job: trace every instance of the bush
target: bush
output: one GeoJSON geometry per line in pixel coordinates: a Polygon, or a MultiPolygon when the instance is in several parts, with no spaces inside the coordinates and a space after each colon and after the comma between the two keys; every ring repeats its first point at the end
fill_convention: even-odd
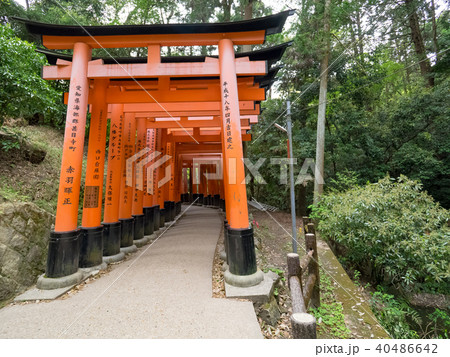
{"type": "Polygon", "coordinates": [[[448,339],[450,326],[450,315],[445,311],[436,308],[432,313],[425,314],[423,308],[421,313],[421,309],[415,309],[409,305],[407,301],[389,294],[382,288],[378,286],[378,291],[372,293],[371,300],[371,306],[374,313],[378,320],[392,338],[401,339],[431,338],[435,339],[440,338],[448,339]]]}
{"type": "Polygon", "coordinates": [[[60,93],[51,87],[49,83],[40,77],[41,67],[47,63],[44,56],[35,52],[35,46],[16,37],[13,30],[7,25],[0,25],[0,126],[5,117],[32,117],[35,113],[43,114],[46,122],[53,124],[59,124],[64,118],[64,107],[61,102],[61,97],[60,93]]]}
{"type": "Polygon", "coordinates": [[[450,232],[446,223],[449,218],[449,212],[437,204],[426,192],[422,192],[420,183],[402,176],[397,180],[387,177],[378,182],[361,187],[353,187],[344,192],[333,191],[323,196],[319,205],[313,208],[313,217],[320,220],[318,228],[324,238],[336,243],[345,250],[345,259],[378,283],[390,283],[409,291],[424,291],[445,293],[449,291],[450,232]]]}
{"type": "Polygon", "coordinates": [[[412,329],[408,322],[408,318],[412,320],[419,325],[421,320],[417,312],[410,307],[406,301],[400,300],[396,300],[394,296],[381,291],[378,291],[372,294],[371,303],[372,309],[381,325],[382,325],[393,339],[416,339],[420,337],[418,333],[412,329]]]}

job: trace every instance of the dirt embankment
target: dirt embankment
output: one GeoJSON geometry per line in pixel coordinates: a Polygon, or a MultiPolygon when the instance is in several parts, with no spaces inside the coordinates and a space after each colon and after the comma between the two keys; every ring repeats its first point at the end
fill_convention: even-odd
{"type": "Polygon", "coordinates": [[[0,128],[0,304],[13,297],[35,283],[38,276],[44,272],[46,259],[48,237],[53,223],[57,199],[58,181],[62,151],[63,133],[53,128],[41,126],[29,126],[24,120],[15,120],[8,123],[0,128]]]}

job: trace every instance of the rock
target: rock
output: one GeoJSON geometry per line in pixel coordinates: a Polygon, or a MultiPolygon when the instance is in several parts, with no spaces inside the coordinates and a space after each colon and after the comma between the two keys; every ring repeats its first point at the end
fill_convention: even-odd
{"type": "Polygon", "coordinates": [[[436,294],[422,293],[418,293],[408,297],[409,302],[414,306],[421,307],[436,308],[440,309],[445,310],[445,309],[450,310],[450,295],[436,294]]]}
{"type": "Polygon", "coordinates": [[[13,127],[21,127],[28,126],[28,122],[26,119],[22,118],[17,118],[7,117],[6,119],[5,117],[4,123],[6,126],[13,127]]]}
{"type": "Polygon", "coordinates": [[[274,281],[274,284],[278,283],[280,279],[280,276],[276,273],[270,270],[265,274],[268,276],[274,281]]]}
{"type": "Polygon", "coordinates": [[[221,250],[219,254],[220,258],[222,261],[226,261],[226,252],[223,250],[221,250]]]}
{"type": "Polygon", "coordinates": [[[35,283],[37,279],[45,270],[47,251],[48,238],[50,234],[50,229],[54,219],[52,215],[41,209],[32,203],[14,202],[0,203],[0,302],[8,299],[17,294],[22,292],[35,283]]]}
{"type": "Polygon", "coordinates": [[[273,297],[272,297],[269,302],[266,303],[261,306],[258,315],[261,319],[271,326],[275,326],[277,323],[280,317],[280,311],[277,303],[275,298],[273,297]]]}

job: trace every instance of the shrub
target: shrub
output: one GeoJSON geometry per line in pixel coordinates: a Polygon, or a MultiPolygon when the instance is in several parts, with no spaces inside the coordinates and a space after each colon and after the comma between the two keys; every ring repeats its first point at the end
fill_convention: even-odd
{"type": "Polygon", "coordinates": [[[372,294],[371,303],[372,308],[378,320],[383,326],[392,338],[399,339],[415,339],[419,338],[419,334],[413,330],[408,322],[408,318],[412,319],[416,324],[420,324],[421,320],[417,312],[408,305],[406,301],[394,299],[395,297],[382,291],[378,291],[372,294]]]}
{"type": "Polygon", "coordinates": [[[344,192],[333,191],[323,196],[319,205],[313,208],[313,217],[320,220],[318,228],[324,238],[337,243],[345,252],[345,259],[378,283],[391,283],[406,290],[414,291],[418,290],[447,293],[449,288],[450,234],[447,224],[449,212],[437,204],[427,193],[422,191],[420,183],[402,176],[397,180],[387,177],[378,182],[361,187],[353,187],[344,192]]]}
{"type": "Polygon", "coordinates": [[[63,113],[64,107],[61,102],[61,97],[60,93],[51,87],[49,83],[40,77],[40,72],[42,67],[46,62],[45,57],[35,52],[35,46],[16,37],[13,30],[7,25],[0,25],[0,126],[5,117],[30,117],[37,113],[43,114],[47,123],[58,124],[64,118],[63,113]]]}

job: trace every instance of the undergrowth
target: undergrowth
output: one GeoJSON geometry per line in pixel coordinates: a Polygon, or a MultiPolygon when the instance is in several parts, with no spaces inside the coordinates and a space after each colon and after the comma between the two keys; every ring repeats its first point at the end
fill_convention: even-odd
{"type": "Polygon", "coordinates": [[[326,338],[341,339],[350,338],[351,334],[350,331],[345,324],[345,317],[343,312],[343,308],[341,303],[337,301],[334,295],[334,286],[329,276],[321,269],[320,278],[321,306],[315,309],[311,309],[311,313],[316,317],[317,325],[317,338],[326,338]]]}

